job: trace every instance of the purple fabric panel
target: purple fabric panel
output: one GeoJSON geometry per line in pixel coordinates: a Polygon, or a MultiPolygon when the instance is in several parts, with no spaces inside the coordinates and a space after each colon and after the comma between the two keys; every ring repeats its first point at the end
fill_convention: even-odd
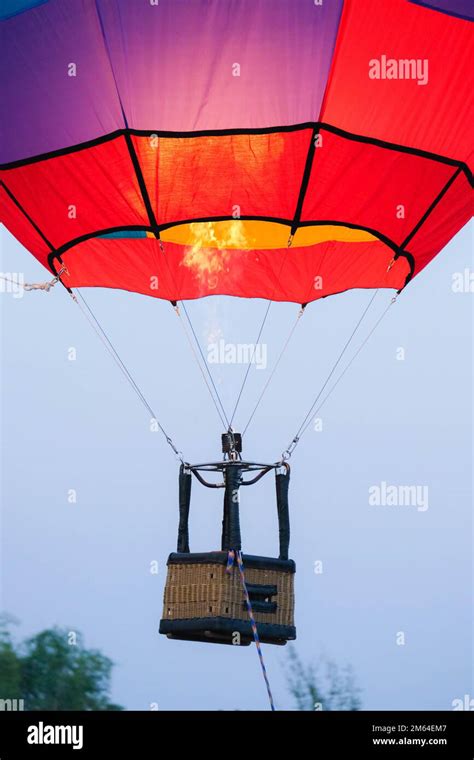
{"type": "Polygon", "coordinates": [[[111,59],[126,115],[131,127],[183,131],[210,129],[266,127],[298,123],[318,118],[334,47],[343,0],[325,0],[322,6],[315,5],[314,0],[160,0],[159,5],[125,0],[98,0],[97,4],[102,18],[111,59]],[[240,76],[233,76],[233,64],[240,65],[240,76]]]}
{"type": "Polygon", "coordinates": [[[462,18],[474,20],[474,5],[473,0],[410,0],[416,4],[462,18]]]}
{"type": "Polygon", "coordinates": [[[101,136],[125,126],[124,113],[129,127],[175,131],[276,126],[318,119],[332,57],[343,0],[325,0],[320,7],[311,0],[159,0],[158,6],[144,0],[52,0],[45,4],[2,23],[2,109],[6,117],[1,138],[0,164],[69,146],[101,136]],[[77,63],[77,78],[67,76],[67,64],[77,63]],[[240,76],[233,76],[233,64],[240,65],[240,76]]]}
{"type": "Polygon", "coordinates": [[[76,144],[106,134],[124,126],[115,84],[105,48],[95,3],[90,0],[51,0],[46,3],[0,23],[0,58],[2,75],[0,79],[0,105],[2,116],[0,138],[0,164],[76,144]],[[77,77],[68,76],[68,66],[71,62],[77,65],[77,77]]]}

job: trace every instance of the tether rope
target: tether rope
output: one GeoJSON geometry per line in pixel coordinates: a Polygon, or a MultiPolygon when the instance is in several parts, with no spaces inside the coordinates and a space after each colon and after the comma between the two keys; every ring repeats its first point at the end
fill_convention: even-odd
{"type": "Polygon", "coordinates": [[[49,281],[38,283],[24,283],[17,279],[7,277],[1,274],[0,279],[19,287],[26,291],[40,290],[48,292],[56,285],[60,278],[62,271],[51,280],[49,281]]]}
{"type": "Polygon", "coordinates": [[[272,711],[276,710],[265,665],[256,623],[253,613],[251,602],[246,583],[242,554],[241,550],[230,550],[228,554],[228,559],[226,568],[226,572],[230,573],[234,565],[234,561],[237,560],[246,606],[259,659],[263,676],[268,694],[270,705],[272,711]]]}
{"type": "Polygon", "coordinates": [[[328,375],[325,380],[318,393],[308,412],[304,418],[295,435],[291,440],[288,446],[285,450],[282,455],[283,460],[289,458],[299,442],[300,438],[311,422],[311,417],[316,406],[324,390],[327,386],[344,356],[356,333],[379,292],[379,288],[377,288],[371,297],[361,316],[357,322],[328,375]]]}
{"type": "Polygon", "coordinates": [[[183,464],[184,462],[182,454],[159,421],[157,416],[115,348],[115,347],[84,297],[77,289],[75,293],[71,293],[72,298],[79,308],[125,377],[159,428],[168,444],[183,464]],[[84,309],[79,299],[80,298],[87,310],[84,309]]]}

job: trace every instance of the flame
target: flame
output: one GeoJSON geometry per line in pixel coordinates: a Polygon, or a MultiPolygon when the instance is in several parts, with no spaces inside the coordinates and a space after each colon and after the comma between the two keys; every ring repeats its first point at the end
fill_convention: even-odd
{"type": "Polygon", "coordinates": [[[213,222],[192,224],[189,225],[192,241],[186,248],[181,264],[193,270],[197,278],[210,289],[216,288],[220,276],[227,270],[230,254],[228,248],[239,249],[249,248],[250,242],[245,235],[242,225],[239,220],[233,220],[220,225],[218,235],[213,222]]]}

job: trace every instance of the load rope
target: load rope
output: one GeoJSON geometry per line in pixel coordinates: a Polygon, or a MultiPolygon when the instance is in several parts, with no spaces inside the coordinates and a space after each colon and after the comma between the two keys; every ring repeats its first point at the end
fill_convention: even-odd
{"type": "Polygon", "coordinates": [[[262,672],[268,694],[270,705],[272,711],[276,710],[266,669],[264,662],[259,636],[246,583],[242,554],[241,550],[230,550],[228,554],[228,559],[226,568],[226,572],[231,573],[236,559],[241,580],[244,596],[246,606],[252,630],[254,640],[258,654],[262,672]]]}
{"type": "Polygon", "coordinates": [[[48,292],[55,286],[60,279],[61,274],[66,270],[63,267],[58,274],[52,280],[44,282],[38,283],[23,283],[18,279],[11,278],[1,274],[0,279],[1,279],[16,286],[22,288],[26,291],[40,290],[48,292]]]}

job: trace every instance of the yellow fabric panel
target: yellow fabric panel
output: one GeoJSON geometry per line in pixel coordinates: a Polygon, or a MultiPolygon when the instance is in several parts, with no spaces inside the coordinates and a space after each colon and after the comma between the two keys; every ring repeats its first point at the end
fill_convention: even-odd
{"type": "MultiPolygon", "coordinates": [[[[192,223],[175,226],[163,231],[160,238],[165,242],[171,242],[186,246],[222,249],[259,250],[283,248],[287,246],[290,230],[288,226],[272,222],[240,220],[192,223]]],[[[367,232],[342,226],[329,225],[311,226],[298,228],[292,242],[292,247],[303,247],[327,241],[356,242],[364,242],[376,240],[374,236],[367,232]]],[[[151,237],[155,236],[151,233],[147,233],[151,237]]]]}

